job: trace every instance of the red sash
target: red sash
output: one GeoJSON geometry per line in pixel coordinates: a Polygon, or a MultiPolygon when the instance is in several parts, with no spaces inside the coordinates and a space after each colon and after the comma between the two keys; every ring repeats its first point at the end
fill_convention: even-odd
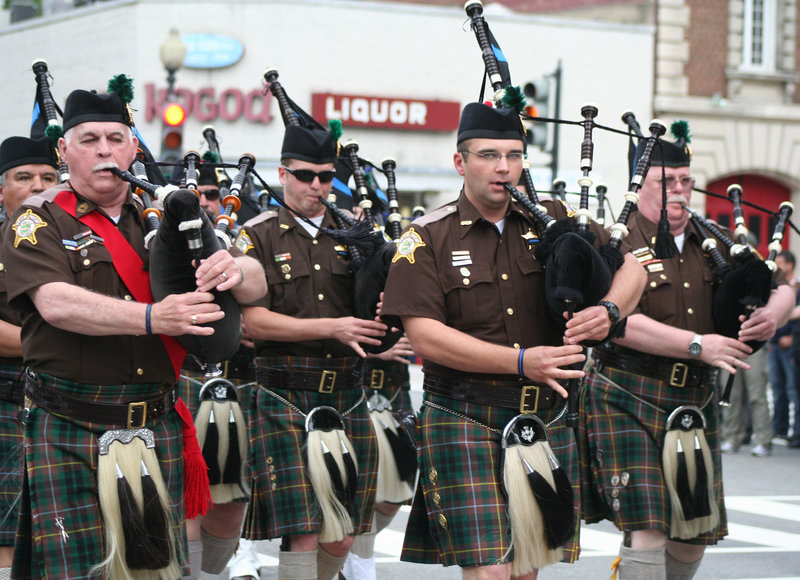
{"type": "MultiPolygon", "coordinates": [[[[81,216],[78,220],[87,226],[95,233],[103,238],[105,245],[112,257],[114,267],[118,274],[137,302],[152,303],[153,299],[149,279],[149,273],[143,269],[143,261],[117,228],[115,224],[95,210],[81,216]]],[[[159,335],[164,344],[174,369],[177,381],[187,351],[171,336],[159,335]]],[[[74,192],[66,190],[60,192],[53,201],[66,212],[73,217],[77,216],[75,207],[77,199],[74,192]]]]}

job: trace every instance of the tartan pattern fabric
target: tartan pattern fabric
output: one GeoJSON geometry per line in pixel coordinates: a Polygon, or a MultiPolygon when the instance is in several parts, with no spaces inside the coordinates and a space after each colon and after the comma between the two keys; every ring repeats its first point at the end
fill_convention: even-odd
{"type": "MultiPolygon", "coordinates": [[[[72,421],[31,404],[24,425],[25,449],[25,472],[23,498],[20,510],[20,524],[16,540],[12,577],[22,580],[46,578],[62,580],[102,579],[103,575],[91,573],[93,567],[104,559],[104,538],[97,486],[98,437],[108,430],[119,426],[72,421]]],[[[186,542],[184,522],[182,436],[181,420],[175,411],[155,421],[148,421],[148,427],[154,432],[156,445],[155,450],[168,492],[179,560],[187,574],[186,542]]],[[[105,386],[83,385],[41,375],[37,378],[55,388],[68,388],[74,395],[101,402],[119,402],[156,395],[164,386],[155,384],[105,386]]]]}
{"type": "MultiPolygon", "coordinates": [[[[307,533],[318,534],[321,529],[321,518],[305,464],[305,417],[259,388],[251,399],[251,407],[248,417],[250,440],[250,463],[253,474],[250,502],[242,536],[253,541],[307,533]]],[[[378,453],[375,436],[364,399],[355,409],[343,417],[347,436],[355,449],[358,473],[358,481],[353,522],[356,535],[367,531],[371,528],[376,489],[378,453]]],[[[285,398],[306,414],[315,407],[325,405],[333,407],[342,413],[351,408],[363,395],[362,389],[336,390],[330,394],[274,388],[274,392],[285,398]]],[[[296,356],[256,358],[257,365],[273,368],[288,368],[311,371],[334,370],[338,373],[352,373],[358,360],[354,357],[335,359],[296,356]]]]}
{"type": "MultiPolygon", "coordinates": [[[[19,510],[20,492],[22,485],[23,457],[23,436],[20,418],[21,406],[13,402],[0,400],[0,546],[13,546],[15,540],[19,510]]],[[[24,377],[24,371],[21,366],[0,364],[0,379],[11,381],[21,381],[24,377]]]]}
{"type": "Polygon", "coordinates": [[[668,415],[680,405],[694,405],[701,408],[706,420],[705,436],[711,450],[714,464],[714,489],[720,514],[720,522],[717,528],[688,542],[698,544],[715,544],[727,534],[727,519],[724,505],[719,440],[719,410],[714,396],[715,380],[700,388],[674,388],[665,382],[610,368],[604,368],[602,374],[589,365],[581,394],[581,435],[579,439],[581,461],[583,517],[588,524],[608,518],[621,530],[638,530],[656,528],[669,535],[671,512],[669,494],[662,474],[661,457],[668,415]],[[663,413],[637,400],[633,395],[658,407],[663,413]]]}
{"type": "MultiPolygon", "coordinates": [[[[424,406],[420,412],[421,428],[418,449],[420,476],[407,527],[401,560],[420,563],[436,563],[465,567],[513,562],[513,554],[501,470],[501,435],[465,419],[435,408],[424,406]]],[[[502,432],[503,428],[518,412],[513,409],[476,405],[426,393],[425,400],[449,409],[502,432]]],[[[565,428],[563,416],[548,428],[553,450],[572,483],[576,518],[580,511],[574,438],[570,430],[565,428]]],[[[574,562],[579,554],[579,528],[576,524],[575,537],[564,547],[564,562],[574,562]]],[[[551,421],[559,411],[555,409],[538,415],[546,422],[551,421]]]]}

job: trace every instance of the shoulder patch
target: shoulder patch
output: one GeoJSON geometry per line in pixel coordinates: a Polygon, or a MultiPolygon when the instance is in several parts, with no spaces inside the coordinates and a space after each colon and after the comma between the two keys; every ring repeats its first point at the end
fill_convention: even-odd
{"type": "Polygon", "coordinates": [[[245,230],[241,230],[236,240],[235,245],[243,254],[247,254],[254,246],[251,239],[245,230]]]}
{"type": "Polygon", "coordinates": [[[392,264],[403,258],[407,259],[411,264],[415,263],[414,253],[418,247],[426,246],[421,237],[412,226],[404,233],[398,242],[396,252],[392,260],[392,264]]]}
{"type": "Polygon", "coordinates": [[[35,214],[28,208],[25,212],[18,217],[12,227],[15,233],[14,248],[18,247],[19,243],[23,241],[27,241],[34,245],[38,243],[36,237],[36,230],[49,225],[39,215],[35,214]]]}
{"type": "Polygon", "coordinates": [[[411,223],[423,226],[440,220],[455,213],[456,209],[456,202],[451,202],[453,203],[440,207],[433,211],[418,218],[411,223]]]}

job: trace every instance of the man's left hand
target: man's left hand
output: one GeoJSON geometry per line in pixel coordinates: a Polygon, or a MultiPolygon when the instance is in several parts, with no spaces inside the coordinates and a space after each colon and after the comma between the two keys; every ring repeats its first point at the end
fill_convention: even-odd
{"type": "Polygon", "coordinates": [[[564,343],[569,345],[578,344],[584,341],[589,340],[602,341],[607,337],[611,327],[611,322],[607,309],[602,306],[592,306],[575,313],[570,320],[566,311],[563,315],[567,320],[566,329],[564,337],[564,343]]]}
{"type": "Polygon", "coordinates": [[[236,263],[234,257],[226,250],[219,250],[207,258],[201,261],[195,272],[197,286],[199,291],[210,291],[215,288],[220,291],[229,290],[237,286],[242,279],[242,270],[236,263]]]}

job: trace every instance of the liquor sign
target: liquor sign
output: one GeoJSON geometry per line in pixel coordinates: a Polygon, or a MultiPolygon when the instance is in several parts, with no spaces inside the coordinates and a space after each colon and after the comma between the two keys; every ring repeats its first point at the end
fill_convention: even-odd
{"type": "Polygon", "coordinates": [[[460,103],[452,101],[424,100],[402,98],[336,94],[332,93],[312,93],[312,116],[325,122],[332,119],[340,119],[343,126],[425,131],[437,131],[444,132],[455,131],[458,127],[460,112],[460,103]]]}

